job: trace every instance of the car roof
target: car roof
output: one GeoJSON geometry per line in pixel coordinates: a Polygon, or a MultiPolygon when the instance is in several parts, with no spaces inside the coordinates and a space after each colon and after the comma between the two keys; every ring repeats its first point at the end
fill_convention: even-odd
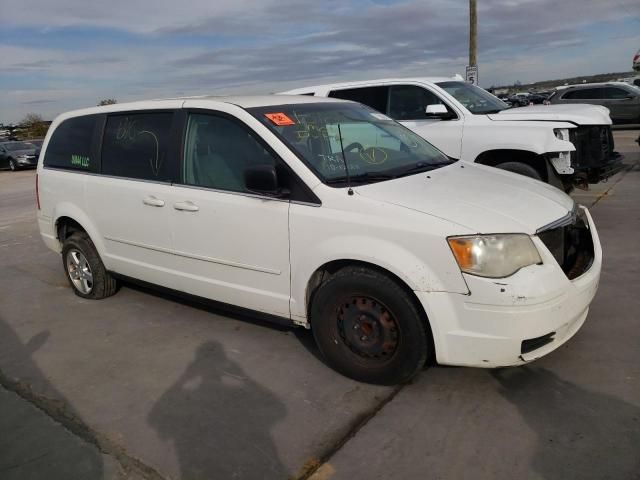
{"type": "Polygon", "coordinates": [[[60,119],[85,115],[105,113],[116,113],[122,111],[180,108],[186,102],[190,100],[196,100],[200,102],[211,102],[211,106],[222,103],[235,105],[244,108],[262,107],[291,104],[333,103],[348,102],[344,100],[330,98],[295,95],[258,95],[236,96],[211,96],[205,95],[201,96],[178,97],[138,101],[86,108],[70,111],[61,115],[60,119]]]}
{"type": "Polygon", "coordinates": [[[404,82],[437,83],[442,82],[457,81],[464,82],[463,78],[459,76],[454,76],[452,77],[401,77],[363,80],[357,81],[352,81],[317,85],[298,88],[284,92],[282,94],[293,94],[316,90],[322,88],[341,88],[358,87],[379,84],[384,84],[404,82]]]}
{"type": "Polygon", "coordinates": [[[625,82],[598,82],[596,83],[588,83],[580,84],[564,85],[556,87],[556,90],[563,90],[571,88],[587,88],[607,86],[631,86],[625,82]]]}

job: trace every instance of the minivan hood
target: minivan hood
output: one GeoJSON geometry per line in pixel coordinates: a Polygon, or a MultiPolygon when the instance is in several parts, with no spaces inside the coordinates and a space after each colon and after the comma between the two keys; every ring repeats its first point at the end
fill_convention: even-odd
{"type": "Polygon", "coordinates": [[[537,105],[514,108],[504,110],[496,114],[491,114],[487,115],[491,120],[498,121],[559,121],[570,122],[579,125],[609,125],[612,123],[609,115],[609,110],[605,107],[596,105],[576,104],[557,104],[555,105],[537,105]]]}
{"type": "Polygon", "coordinates": [[[542,182],[494,168],[459,161],[451,165],[429,172],[353,188],[357,193],[365,197],[422,212],[463,226],[475,233],[522,233],[533,234],[540,228],[561,218],[573,209],[574,203],[570,197],[560,190],[542,182]]]}

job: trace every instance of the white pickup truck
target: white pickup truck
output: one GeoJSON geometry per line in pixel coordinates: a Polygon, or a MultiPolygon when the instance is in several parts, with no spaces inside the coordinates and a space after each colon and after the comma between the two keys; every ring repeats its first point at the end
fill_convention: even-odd
{"type": "Polygon", "coordinates": [[[365,81],[316,86],[291,90],[280,94],[312,95],[352,100],[369,106],[400,122],[429,141],[450,157],[497,167],[541,180],[568,191],[575,186],[586,188],[589,183],[598,183],[622,169],[622,157],[615,151],[608,109],[600,106],[584,105],[543,105],[512,108],[483,89],[464,82],[457,77],[446,78],[411,78],[365,81]]]}

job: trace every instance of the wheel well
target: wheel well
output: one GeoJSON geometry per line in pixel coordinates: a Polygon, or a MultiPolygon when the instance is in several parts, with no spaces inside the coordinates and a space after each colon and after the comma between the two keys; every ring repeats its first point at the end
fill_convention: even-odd
{"type": "Polygon", "coordinates": [[[70,236],[75,232],[86,232],[86,230],[76,221],[69,217],[64,216],[59,218],[56,222],[56,228],[57,236],[58,240],[62,243],[70,236]]]}
{"type": "Polygon", "coordinates": [[[367,262],[349,259],[335,260],[327,263],[318,268],[312,275],[308,281],[305,298],[306,306],[307,318],[310,318],[310,309],[313,298],[319,287],[331,276],[343,268],[356,266],[363,267],[373,270],[392,279],[411,297],[422,316],[423,321],[427,329],[430,351],[428,362],[431,363],[435,360],[435,346],[430,322],[422,305],[412,289],[400,277],[380,266],[367,262]]]}
{"type": "Polygon", "coordinates": [[[481,153],[474,162],[481,164],[494,167],[505,162],[521,162],[535,169],[541,176],[544,181],[548,181],[548,175],[547,160],[541,155],[529,151],[521,150],[492,150],[481,153]]]}

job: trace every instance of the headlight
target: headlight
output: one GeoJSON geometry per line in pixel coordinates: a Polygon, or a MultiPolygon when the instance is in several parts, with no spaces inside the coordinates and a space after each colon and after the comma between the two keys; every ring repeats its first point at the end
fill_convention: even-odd
{"type": "Polygon", "coordinates": [[[523,234],[503,234],[499,235],[481,235],[449,237],[447,241],[462,272],[483,277],[500,278],[509,276],[526,266],[543,263],[540,256],[529,235],[523,234]]]}
{"type": "Polygon", "coordinates": [[[569,130],[570,129],[554,129],[554,133],[556,137],[560,140],[566,141],[570,141],[569,130]]]}

